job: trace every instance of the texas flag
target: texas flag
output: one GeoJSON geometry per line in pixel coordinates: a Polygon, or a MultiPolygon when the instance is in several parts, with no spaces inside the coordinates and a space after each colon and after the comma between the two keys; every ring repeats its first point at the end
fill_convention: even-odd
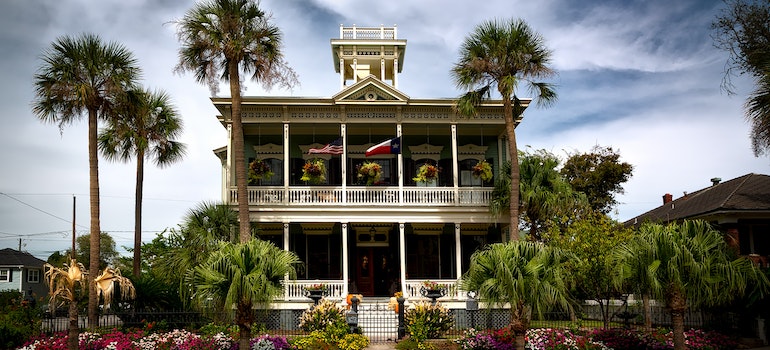
{"type": "Polygon", "coordinates": [[[367,149],[364,156],[369,156],[379,154],[401,154],[401,137],[395,137],[397,138],[390,139],[373,146],[367,149]]]}

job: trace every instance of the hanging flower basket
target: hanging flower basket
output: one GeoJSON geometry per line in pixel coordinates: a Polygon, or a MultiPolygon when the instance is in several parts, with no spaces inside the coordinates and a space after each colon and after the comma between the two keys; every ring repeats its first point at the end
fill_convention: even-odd
{"type": "Polygon", "coordinates": [[[323,182],[326,180],[325,175],[325,167],[324,163],[322,159],[314,159],[307,161],[303,167],[303,174],[300,180],[308,182],[314,184],[318,184],[323,182]]]}
{"type": "Polygon", "coordinates": [[[366,162],[361,164],[356,167],[357,178],[359,183],[369,186],[379,181],[380,181],[382,168],[380,164],[373,162],[366,162]]]}
{"type": "Polygon", "coordinates": [[[491,165],[485,160],[480,160],[472,169],[472,173],[475,178],[480,178],[483,182],[487,182],[491,180],[493,176],[491,165]]]}
{"type": "Polygon", "coordinates": [[[249,180],[249,184],[252,185],[258,184],[260,180],[265,179],[270,179],[274,174],[271,169],[268,163],[260,159],[256,159],[249,164],[249,175],[248,173],[249,180]]]}
{"type": "Polygon", "coordinates": [[[436,180],[440,172],[440,168],[438,166],[427,163],[425,163],[418,169],[417,176],[412,179],[418,183],[424,183],[431,182],[436,180]]]}

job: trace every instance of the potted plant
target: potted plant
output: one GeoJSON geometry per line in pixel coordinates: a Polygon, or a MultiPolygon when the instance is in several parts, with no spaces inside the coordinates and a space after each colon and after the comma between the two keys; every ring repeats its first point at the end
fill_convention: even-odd
{"type": "Polygon", "coordinates": [[[300,180],[315,184],[323,183],[326,180],[325,175],[325,167],[323,159],[318,158],[307,161],[303,167],[303,174],[300,180]]]}
{"type": "Polygon", "coordinates": [[[472,169],[472,175],[476,178],[480,178],[483,182],[487,182],[491,180],[493,176],[491,165],[485,160],[480,160],[472,169]]]}
{"type": "Polygon", "coordinates": [[[306,295],[309,298],[314,301],[315,304],[317,304],[319,300],[323,297],[326,291],[326,285],[322,283],[317,284],[313,284],[305,287],[306,295]]]}
{"type": "Polygon", "coordinates": [[[418,183],[435,183],[436,180],[441,169],[437,166],[429,163],[425,163],[418,169],[417,176],[412,179],[418,183]]]}
{"type": "Polygon", "coordinates": [[[446,295],[447,289],[447,285],[428,280],[427,280],[422,283],[420,290],[421,295],[425,297],[430,298],[435,305],[436,299],[437,299],[446,295]]]}
{"type": "Polygon", "coordinates": [[[359,183],[364,183],[367,187],[379,181],[381,177],[382,168],[380,164],[373,162],[366,162],[361,164],[356,167],[357,178],[359,183]]]}
{"type": "Polygon", "coordinates": [[[255,185],[259,183],[263,179],[270,179],[274,174],[271,169],[268,163],[260,159],[256,159],[249,164],[249,175],[248,173],[249,181],[249,185],[255,185]]]}

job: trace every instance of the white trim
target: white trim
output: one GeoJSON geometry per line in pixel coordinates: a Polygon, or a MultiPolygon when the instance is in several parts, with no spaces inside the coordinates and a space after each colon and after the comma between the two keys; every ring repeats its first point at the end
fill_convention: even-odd
{"type": "Polygon", "coordinates": [[[0,282],[11,282],[11,270],[8,268],[0,268],[0,282]]]}

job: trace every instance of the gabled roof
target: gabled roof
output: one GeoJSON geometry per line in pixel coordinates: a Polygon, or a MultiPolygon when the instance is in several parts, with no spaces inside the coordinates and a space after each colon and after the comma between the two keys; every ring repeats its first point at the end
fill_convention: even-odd
{"type": "Polygon", "coordinates": [[[39,259],[28,253],[19,251],[9,248],[5,248],[0,251],[0,266],[14,266],[37,267],[41,268],[46,262],[40,259],[39,259]]]}
{"type": "Polygon", "coordinates": [[[347,87],[332,97],[336,104],[350,104],[365,103],[375,101],[378,103],[385,103],[406,104],[409,99],[407,95],[388,84],[383,82],[373,75],[370,75],[347,87]]]}
{"type": "Polygon", "coordinates": [[[629,225],[640,224],[647,221],[658,222],[666,222],[692,218],[716,218],[729,216],[733,218],[737,216],[748,217],[759,215],[770,219],[770,176],[750,173],[746,175],[705,188],[688,194],[629,220],[624,224],[629,225]]]}

